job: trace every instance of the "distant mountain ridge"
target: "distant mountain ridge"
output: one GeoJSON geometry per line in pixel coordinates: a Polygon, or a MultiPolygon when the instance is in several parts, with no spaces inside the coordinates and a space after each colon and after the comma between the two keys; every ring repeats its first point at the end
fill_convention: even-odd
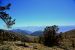
{"type": "MultiPolygon", "coordinates": [[[[43,26],[38,26],[40,27],[34,26],[29,27],[31,26],[27,27],[26,27],[15,29],[14,29],[11,31],[19,33],[23,35],[27,35],[38,36],[42,34],[45,27],[43,26]]],[[[75,29],[75,26],[57,26],[59,27],[59,31],[57,32],[66,32],[70,30],[75,29]]]]}
{"type": "Polygon", "coordinates": [[[70,30],[74,30],[75,28],[75,26],[59,26],[59,32],[66,32],[70,30]]]}
{"type": "Polygon", "coordinates": [[[27,30],[18,29],[15,29],[11,30],[11,31],[22,34],[27,35],[31,34],[33,32],[31,32],[27,30]]]}
{"type": "MultiPolygon", "coordinates": [[[[39,31],[37,30],[43,31],[46,26],[29,26],[25,27],[17,27],[12,29],[19,29],[25,31],[23,30],[27,30],[28,33],[28,31],[32,32],[39,31]]],[[[75,26],[58,26],[59,28],[59,32],[65,32],[69,30],[75,29],[75,26]]]]}

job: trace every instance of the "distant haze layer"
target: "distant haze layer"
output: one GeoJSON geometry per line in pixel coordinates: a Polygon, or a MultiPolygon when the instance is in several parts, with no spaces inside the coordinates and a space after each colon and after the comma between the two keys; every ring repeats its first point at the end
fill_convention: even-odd
{"type": "MultiPolygon", "coordinates": [[[[12,29],[16,29],[27,30],[32,32],[39,31],[43,31],[46,26],[29,26],[25,27],[17,27],[12,29]]],[[[59,31],[57,32],[65,32],[70,30],[75,29],[75,26],[59,26],[59,31]]]]}

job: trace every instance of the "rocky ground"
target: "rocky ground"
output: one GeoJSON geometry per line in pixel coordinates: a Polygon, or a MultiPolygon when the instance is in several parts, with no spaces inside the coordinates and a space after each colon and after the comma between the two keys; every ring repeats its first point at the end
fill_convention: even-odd
{"type": "MultiPolygon", "coordinates": [[[[57,46],[51,47],[47,47],[41,44],[35,43],[25,43],[26,46],[22,45],[16,45],[15,43],[21,44],[21,42],[5,42],[5,44],[4,45],[0,45],[0,50],[64,50],[64,49],[56,47],[57,46]]],[[[23,42],[23,44],[24,44],[24,43],[23,42]]]]}

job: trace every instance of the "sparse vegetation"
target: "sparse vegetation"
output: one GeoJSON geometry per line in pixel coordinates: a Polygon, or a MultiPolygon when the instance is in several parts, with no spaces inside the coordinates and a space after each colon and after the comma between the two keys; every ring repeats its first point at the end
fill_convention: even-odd
{"type": "MultiPolygon", "coordinates": [[[[0,29],[0,46],[5,46],[6,45],[6,46],[9,45],[10,47],[5,47],[6,48],[2,47],[0,49],[4,48],[4,49],[12,49],[12,45],[14,49],[14,45],[17,49],[19,47],[22,49],[22,46],[25,49],[27,48],[27,49],[32,49],[33,50],[33,49],[36,49],[36,50],[47,50],[48,49],[48,50],[51,50],[51,49],[60,49],[60,50],[74,50],[75,49],[75,35],[74,34],[75,34],[75,30],[68,31],[63,33],[60,33],[60,34],[55,34],[54,36],[51,37],[56,37],[54,38],[55,39],[55,41],[53,40],[54,42],[53,42],[51,44],[49,42],[48,45],[54,45],[52,47],[49,46],[48,48],[47,45],[44,45],[45,42],[47,41],[43,41],[47,39],[44,39],[45,37],[44,36],[48,36],[44,34],[44,36],[42,35],[41,36],[31,36],[31,35],[27,36],[28,38],[25,37],[26,37],[19,34],[11,31],[8,31],[8,30],[2,30],[2,29],[0,29]],[[18,42],[19,40],[21,43],[18,42]],[[56,35],[58,35],[56,36],[56,35]],[[7,41],[5,42],[5,41],[7,41]],[[53,44],[53,43],[55,43],[53,44]],[[22,40],[22,41],[21,41],[22,40]],[[17,43],[16,42],[17,42],[17,43]],[[58,44],[58,45],[57,45],[58,44]]],[[[50,41],[51,42],[51,40],[50,41]]],[[[50,30],[49,31],[50,31],[50,30]]],[[[49,35],[48,35],[49,36],[49,35]]],[[[48,38],[48,37],[47,37],[48,38]]],[[[47,43],[46,43],[47,44],[47,43]]],[[[15,49],[14,50],[15,50],[15,49]]]]}
{"type": "MultiPolygon", "coordinates": [[[[75,50],[75,30],[71,30],[66,32],[60,32],[58,35],[58,30],[59,30],[58,26],[54,25],[52,26],[48,26],[42,31],[37,31],[32,34],[29,35],[21,34],[23,31],[21,33],[17,32],[19,33],[15,32],[11,31],[13,30],[8,30],[0,29],[0,50],[75,50]],[[36,36],[37,35],[39,36],[36,36]]],[[[5,23],[7,27],[7,28],[11,28],[12,25],[15,24],[15,19],[12,20],[12,17],[8,15],[10,14],[6,13],[6,10],[9,10],[11,5],[10,3],[5,6],[0,6],[0,17],[5,23]]]]}
{"type": "Polygon", "coordinates": [[[2,46],[1,48],[0,46],[0,50],[11,50],[13,49],[8,46],[2,46]]]}
{"type": "Polygon", "coordinates": [[[72,48],[72,50],[75,49],[75,30],[72,30],[68,31],[64,33],[63,32],[61,37],[63,38],[60,40],[60,47],[64,48],[65,49],[71,50],[72,48]]]}

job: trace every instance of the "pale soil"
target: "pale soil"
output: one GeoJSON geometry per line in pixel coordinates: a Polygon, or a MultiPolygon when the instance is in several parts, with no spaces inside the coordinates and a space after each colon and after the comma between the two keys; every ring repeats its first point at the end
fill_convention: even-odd
{"type": "Polygon", "coordinates": [[[14,49],[12,50],[63,50],[63,49],[55,47],[52,48],[43,46],[39,44],[35,44],[34,46],[25,47],[19,46],[12,46],[10,47],[14,49]],[[38,49],[35,49],[36,48],[38,49]]]}
{"type": "Polygon", "coordinates": [[[16,42],[9,42],[11,43],[0,46],[1,47],[7,47],[8,46],[14,50],[65,50],[60,48],[59,48],[55,46],[56,47],[47,47],[41,44],[35,43],[24,43],[29,47],[17,46],[14,44],[16,42]]]}

